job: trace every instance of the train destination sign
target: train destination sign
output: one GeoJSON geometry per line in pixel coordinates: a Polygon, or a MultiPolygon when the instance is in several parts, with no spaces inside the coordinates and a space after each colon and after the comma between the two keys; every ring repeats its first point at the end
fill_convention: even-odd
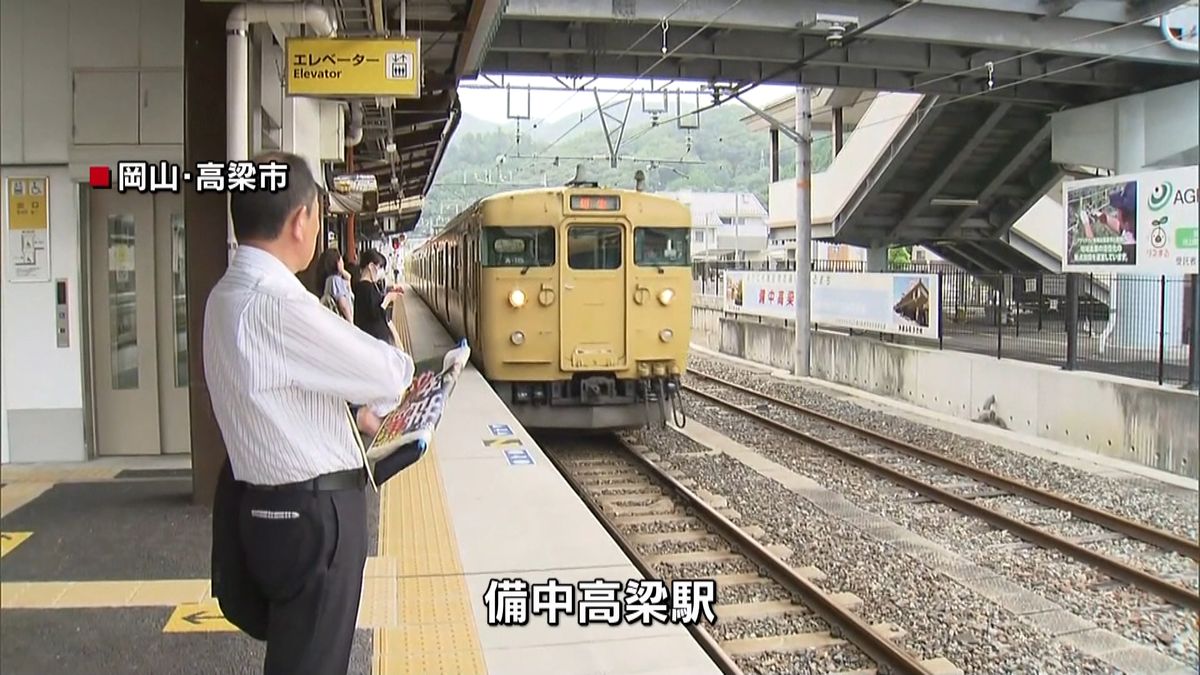
{"type": "Polygon", "coordinates": [[[338,38],[290,38],[286,41],[287,75],[287,94],[315,97],[352,96],[384,96],[400,98],[420,98],[421,92],[420,40],[411,38],[376,38],[360,39],[338,38]]]}

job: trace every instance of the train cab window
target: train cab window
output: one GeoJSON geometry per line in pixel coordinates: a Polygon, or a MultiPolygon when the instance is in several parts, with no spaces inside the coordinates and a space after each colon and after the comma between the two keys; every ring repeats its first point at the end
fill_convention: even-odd
{"type": "Polygon", "coordinates": [[[610,270],[620,268],[622,260],[622,229],[618,226],[575,226],[568,229],[567,246],[568,264],[572,269],[583,270],[610,270]]]}
{"type": "Polygon", "coordinates": [[[690,266],[689,246],[690,242],[690,230],[686,228],[670,228],[640,227],[635,229],[634,240],[635,265],[649,267],[690,266]]]}
{"type": "Polygon", "coordinates": [[[550,227],[489,227],[482,230],[482,263],[484,267],[548,267],[553,265],[555,260],[555,230],[550,227]]]}

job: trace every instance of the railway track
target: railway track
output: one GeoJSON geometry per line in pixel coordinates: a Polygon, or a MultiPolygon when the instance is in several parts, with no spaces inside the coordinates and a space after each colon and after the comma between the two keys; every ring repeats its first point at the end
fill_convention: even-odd
{"type": "Polygon", "coordinates": [[[1010,495],[1069,513],[1078,518],[1169,552],[1200,560],[1200,547],[1197,543],[1038,488],[953,459],[726,380],[694,369],[687,375],[703,384],[699,387],[684,383],[683,390],[705,401],[730,410],[893,481],[932,500],[988,522],[1038,546],[1058,551],[1186,609],[1200,612],[1200,599],[1195,590],[1086,547],[1084,541],[1074,541],[979,503],[980,499],[1010,495]],[[941,483],[942,487],[915,475],[923,473],[941,483]]]}
{"type": "Polygon", "coordinates": [[[657,456],[642,446],[629,446],[614,436],[537,439],[555,466],[647,578],[663,579],[714,578],[717,588],[716,623],[707,628],[700,624],[688,628],[724,673],[744,673],[738,661],[760,668],[755,659],[778,659],[781,654],[806,655],[824,663],[813,672],[860,672],[873,661],[883,671],[895,673],[960,673],[945,658],[922,661],[896,643],[904,630],[892,624],[869,625],[853,611],[862,601],[852,594],[827,593],[814,583],[825,577],[817,568],[792,569],[783,559],[791,553],[763,545],[754,538],[763,535],[737,527],[721,498],[692,492],[685,483],[691,482],[657,463],[657,456]]]}

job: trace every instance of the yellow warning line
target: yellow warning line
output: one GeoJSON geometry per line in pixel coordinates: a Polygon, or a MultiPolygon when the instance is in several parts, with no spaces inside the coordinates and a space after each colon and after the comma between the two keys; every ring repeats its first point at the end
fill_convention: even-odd
{"type": "MultiPolygon", "coordinates": [[[[397,613],[399,619],[374,632],[373,674],[381,675],[454,673],[468,675],[487,672],[452,527],[439,468],[432,447],[426,457],[393,478],[381,490],[378,561],[365,580],[364,605],[371,604],[360,616],[397,613]]],[[[406,311],[400,310],[395,313],[407,350],[412,346],[406,311]]]]}
{"type": "Polygon", "coordinates": [[[210,585],[208,579],[179,579],[173,580],[117,581],[94,581],[80,582],[58,581],[30,582],[6,582],[0,585],[0,609],[64,609],[98,607],[127,607],[168,606],[200,602],[209,596],[210,585]]]}

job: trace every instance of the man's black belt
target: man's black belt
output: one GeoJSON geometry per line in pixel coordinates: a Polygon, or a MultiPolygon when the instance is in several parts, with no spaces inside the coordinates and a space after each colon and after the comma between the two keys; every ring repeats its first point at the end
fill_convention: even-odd
{"type": "Polygon", "coordinates": [[[263,486],[250,484],[251,489],[267,491],[331,491],[355,489],[360,489],[366,486],[366,473],[363,468],[328,473],[309,480],[278,485],[271,485],[263,486]]]}

